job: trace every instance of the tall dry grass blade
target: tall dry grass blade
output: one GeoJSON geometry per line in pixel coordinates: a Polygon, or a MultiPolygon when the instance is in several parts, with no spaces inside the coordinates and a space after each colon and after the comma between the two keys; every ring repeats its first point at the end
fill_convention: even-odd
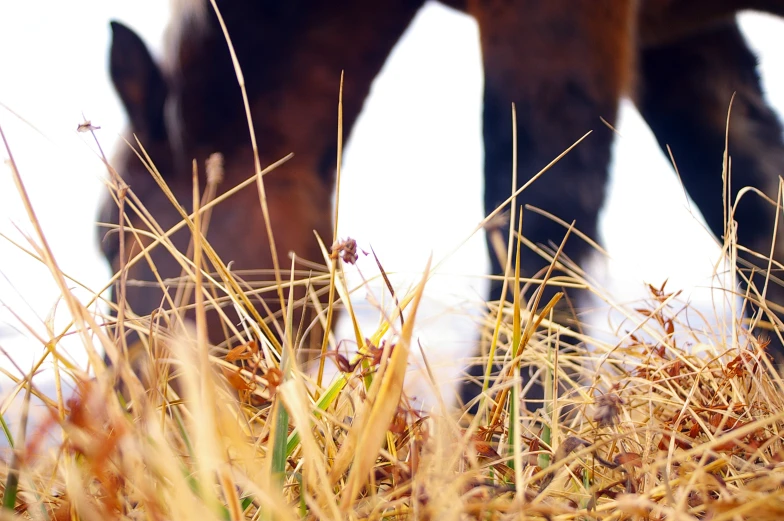
{"type": "MultiPolygon", "coordinates": [[[[522,492],[519,488],[522,482],[520,439],[518,434],[520,391],[520,357],[515,352],[512,360],[510,373],[514,383],[511,390],[511,395],[508,407],[507,438],[509,446],[508,451],[513,457],[509,464],[515,471],[516,482],[518,487],[518,495],[522,492]]],[[[521,306],[520,265],[521,243],[523,217],[522,208],[519,214],[515,244],[516,252],[515,259],[513,289],[512,346],[520,345],[522,336],[521,318],[522,314],[521,306]]]]}
{"type": "Polygon", "coordinates": [[[504,263],[504,277],[500,300],[498,304],[498,311],[491,341],[482,384],[482,392],[478,412],[480,416],[487,410],[485,406],[492,372],[494,365],[504,307],[508,289],[508,276],[512,266],[512,254],[514,250],[513,241],[515,216],[517,209],[516,199],[518,194],[517,187],[517,132],[516,109],[514,102],[511,108],[512,144],[512,170],[511,175],[512,189],[510,223],[506,251],[506,259],[504,263]]]}
{"type": "MultiPolygon", "coordinates": [[[[325,329],[326,332],[322,340],[316,384],[318,389],[322,389],[324,371],[330,331],[334,318],[335,278],[339,265],[337,252],[333,251],[331,255],[325,260],[330,268],[330,278],[325,329]]],[[[332,244],[336,246],[338,239],[337,235],[338,231],[340,202],[341,174],[343,139],[343,93],[344,71],[341,72],[338,101],[337,155],[336,163],[335,208],[332,244]]]]}
{"type": "MultiPolygon", "coordinates": [[[[217,451],[219,446],[215,429],[216,421],[214,408],[217,404],[214,381],[210,362],[206,312],[204,298],[202,259],[204,240],[201,230],[203,216],[200,212],[200,193],[197,168],[194,163],[192,178],[192,199],[193,211],[196,216],[193,221],[193,233],[194,291],[196,310],[196,349],[199,381],[197,389],[190,389],[195,399],[198,392],[198,398],[191,409],[197,429],[196,434],[197,471],[201,487],[201,494],[208,506],[217,511],[220,507],[218,500],[211,491],[212,487],[208,486],[217,476],[220,457],[217,451]]],[[[185,373],[190,372],[186,366],[185,373]]]]}
{"type": "Polygon", "coordinates": [[[260,202],[265,224],[265,229],[269,242],[278,297],[282,312],[286,317],[286,300],[284,296],[282,285],[282,279],[276,244],[274,237],[267,201],[265,186],[261,174],[262,170],[258,150],[255,131],[244,77],[229,33],[217,4],[216,0],[209,0],[217,17],[229,50],[236,77],[240,88],[243,100],[253,153],[256,176],[260,202]]]}

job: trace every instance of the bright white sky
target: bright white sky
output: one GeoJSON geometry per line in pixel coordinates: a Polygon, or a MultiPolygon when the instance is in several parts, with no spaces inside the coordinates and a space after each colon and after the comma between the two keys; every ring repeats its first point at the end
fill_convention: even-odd
{"type": "MultiPolygon", "coordinates": [[[[464,240],[482,217],[481,201],[480,64],[476,25],[471,19],[435,4],[428,4],[400,42],[375,86],[346,152],[342,201],[341,234],[358,238],[361,247],[373,246],[388,270],[421,271],[431,250],[438,259],[464,240]]],[[[107,79],[108,20],[115,17],[134,27],[157,53],[166,19],[166,2],[147,0],[124,3],[85,0],[77,4],[62,2],[9,2],[0,4],[0,102],[18,115],[0,105],[0,120],[48,240],[63,271],[91,288],[100,289],[110,275],[98,253],[93,224],[102,187],[103,169],[90,136],[74,132],[83,114],[103,129],[97,134],[106,153],[114,150],[126,121],[107,79]]],[[[625,103],[613,171],[614,181],[602,225],[605,243],[616,263],[609,278],[607,263],[598,263],[593,272],[608,284],[618,299],[631,300],[645,296],[643,280],[658,284],[669,277],[671,289],[683,288],[696,300],[704,298],[690,288],[708,284],[719,249],[688,211],[687,203],[664,157],[634,110],[625,103]]],[[[422,323],[423,345],[448,361],[469,353],[474,342],[472,318],[448,309],[475,305],[486,292],[479,276],[487,272],[483,237],[476,236],[453,256],[441,272],[470,274],[474,277],[435,277],[422,323]]],[[[44,349],[1,305],[8,306],[40,334],[46,336],[45,319],[57,303],[57,291],[48,272],[0,238],[0,345],[26,371],[44,349]]],[[[771,101],[784,109],[784,66],[772,62],[784,45],[784,22],[759,15],[744,15],[743,24],[755,48],[761,51],[762,69],[771,101]]],[[[20,239],[16,226],[29,233],[31,229],[5,164],[0,167],[0,232],[20,239]]],[[[70,343],[70,353],[78,360],[84,360],[77,343],[70,343]]],[[[373,271],[366,261],[362,270],[373,271]]],[[[9,387],[0,380],[3,393],[9,387]]]]}

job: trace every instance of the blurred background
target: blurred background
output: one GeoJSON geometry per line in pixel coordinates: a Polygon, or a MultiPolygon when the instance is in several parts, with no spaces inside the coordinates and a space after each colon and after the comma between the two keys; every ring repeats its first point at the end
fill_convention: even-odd
{"type": "MultiPolygon", "coordinates": [[[[438,374],[443,389],[450,389],[459,369],[457,359],[470,355],[476,341],[476,321],[486,290],[487,263],[483,235],[470,235],[482,218],[481,68],[477,28],[473,19],[432,2],[424,7],[389,59],[347,144],[341,196],[341,236],[352,236],[365,251],[372,245],[387,270],[401,273],[394,282],[403,289],[420,274],[431,251],[437,261],[470,237],[442,266],[428,288],[426,305],[419,322],[419,338],[438,374]],[[383,200],[371,198],[383,185],[383,200]]],[[[76,133],[77,125],[87,119],[97,126],[99,145],[110,158],[119,145],[126,120],[107,76],[108,20],[118,19],[134,28],[160,57],[162,33],[169,19],[168,3],[157,0],[118,2],[83,0],[79,2],[5,2],[0,5],[0,121],[38,217],[62,271],[87,288],[76,291],[82,299],[105,286],[110,274],[99,253],[95,223],[105,172],[97,145],[89,134],[76,133]]],[[[647,296],[645,282],[659,285],[667,278],[669,290],[684,289],[683,299],[714,314],[708,289],[720,250],[684,194],[668,162],[633,107],[626,101],[622,108],[607,205],[602,216],[601,236],[612,260],[596,257],[590,271],[618,301],[628,302],[647,296]]],[[[0,343],[0,366],[10,373],[28,372],[45,351],[45,343],[67,324],[67,311],[49,272],[10,241],[26,246],[32,229],[10,175],[7,160],[0,167],[0,343]]],[[[744,13],[741,24],[757,52],[769,99],[780,111],[784,106],[784,67],[779,50],[784,48],[784,22],[764,15],[744,13]]],[[[610,333],[619,324],[597,300],[591,320],[599,331],[610,333]]],[[[64,338],[60,344],[78,364],[87,363],[79,339],[64,338]]],[[[47,362],[34,382],[44,389],[52,389],[52,372],[47,362]]],[[[378,322],[378,313],[368,305],[362,311],[369,328],[378,322]]],[[[372,260],[363,259],[358,268],[368,277],[375,273],[372,260]]],[[[9,378],[1,376],[0,389],[4,397],[13,389],[9,378]]],[[[426,394],[422,381],[411,393],[426,394]]],[[[714,166],[719,177],[721,156],[714,166]]],[[[348,336],[345,326],[338,335],[348,336]]]]}

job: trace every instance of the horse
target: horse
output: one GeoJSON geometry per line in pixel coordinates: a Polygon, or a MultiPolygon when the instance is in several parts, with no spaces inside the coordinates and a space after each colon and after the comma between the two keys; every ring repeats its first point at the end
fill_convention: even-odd
{"type": "MultiPolygon", "coordinates": [[[[484,205],[489,214],[512,192],[513,144],[517,147],[518,188],[589,130],[593,132],[518,196],[517,204],[534,206],[577,226],[588,237],[597,237],[597,216],[604,202],[614,124],[620,98],[630,95],[663,148],[672,149],[683,183],[717,238],[726,236],[723,198],[734,202],[741,186],[752,185],[775,203],[744,197],[734,210],[739,242],[754,251],[772,255],[775,268],[784,258],[780,231],[773,241],[779,175],[784,171],[784,144],[781,124],[763,96],[753,54],[740,31],[734,15],[742,9],[757,9],[784,16],[784,7],[772,0],[598,0],[590,1],[443,2],[476,18],[479,28],[485,80],[483,101],[484,205]],[[722,159],[726,142],[735,180],[725,195],[722,180],[722,159]],[[516,104],[517,140],[514,144],[510,107],[516,104]],[[731,124],[727,127],[727,109],[733,99],[731,124]]],[[[192,198],[193,167],[219,151],[224,159],[223,186],[233,186],[257,172],[241,90],[221,26],[224,22],[242,71],[261,166],[273,164],[293,150],[296,155],[263,178],[276,250],[272,251],[256,186],[247,187],[213,209],[207,238],[217,254],[238,270],[291,266],[288,251],[313,262],[324,257],[312,234],[331,239],[331,199],[335,184],[337,92],[342,70],[342,124],[349,135],[376,74],[425,0],[346,0],[338,4],[304,0],[289,2],[217,0],[220,20],[207,0],[195,0],[169,29],[167,54],[160,66],[132,29],[113,21],[109,73],[141,148],[124,150],[116,162],[121,177],[165,231],[183,219],[147,171],[152,163],[179,202],[187,206],[192,198]]],[[[141,262],[127,264],[152,239],[129,230],[147,227],[144,217],[128,214],[122,231],[102,238],[102,251],[114,270],[124,269],[128,280],[165,282],[179,275],[184,266],[163,247],[152,248],[141,262]]],[[[169,298],[161,288],[125,285],[120,281],[112,292],[115,302],[126,302],[138,316],[153,313],[169,298]]],[[[565,233],[563,225],[526,208],[522,234],[535,244],[558,243],[565,233]]],[[[493,280],[489,299],[500,299],[506,263],[491,254],[493,280]]],[[[230,337],[216,311],[207,314],[210,343],[218,344],[230,337]]],[[[541,275],[545,262],[539,255],[521,254],[520,265],[524,276],[541,275]]],[[[567,240],[561,255],[580,263],[590,250],[583,240],[567,240]]],[[[473,365],[460,393],[464,403],[480,393],[475,380],[485,368],[473,365]]],[[[103,203],[101,222],[117,225],[122,221],[115,199],[103,203]]],[[[770,308],[784,303],[784,291],[772,281],[766,293],[770,308]]],[[[252,304],[279,313],[284,305],[280,296],[252,304]]],[[[767,258],[745,253],[744,259],[759,271],[767,267],[767,258]]],[[[182,230],[172,236],[172,244],[183,252],[190,236],[182,230]]],[[[784,352],[774,330],[776,354],[784,352]]],[[[509,222],[500,222],[501,231],[508,234],[509,222]]],[[[544,288],[545,302],[554,289],[544,288]]],[[[295,297],[307,298],[301,287],[295,297]]]]}

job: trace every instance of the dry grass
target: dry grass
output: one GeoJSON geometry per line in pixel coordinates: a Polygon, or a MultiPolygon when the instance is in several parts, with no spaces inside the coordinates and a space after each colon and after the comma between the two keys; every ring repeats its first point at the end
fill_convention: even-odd
{"type": "MultiPolygon", "coordinates": [[[[269,292],[286,301],[289,287],[326,285],[330,298],[318,318],[328,325],[339,308],[354,320],[359,354],[353,361],[336,352],[334,337],[320,342],[339,370],[332,382],[302,371],[294,349],[301,325],[288,318],[267,316],[251,305],[246,283],[229,270],[199,233],[208,218],[211,201],[193,216],[182,210],[183,220],[197,238],[188,252],[173,252],[187,267],[177,303],[189,302],[196,323],[181,321],[185,310],[176,307],[152,317],[137,317],[123,306],[116,310],[119,324],[109,317],[96,317],[72,295],[39,227],[16,169],[12,166],[37,236],[30,249],[56,279],[73,320],[67,331],[81,337],[92,367],[89,373],[69,365],[58,351],[61,334],[51,336],[48,354],[60,378],[71,380],[78,391],[74,396],[46,397],[32,385],[31,374],[18,382],[18,392],[40,395],[51,415],[28,436],[5,433],[14,449],[0,469],[4,507],[0,519],[217,519],[504,519],[599,520],[644,519],[777,520],[784,517],[784,445],[784,388],[761,344],[740,326],[706,344],[704,335],[691,330],[665,288],[652,288],[647,306],[617,308],[637,325],[611,345],[559,325],[551,312],[560,295],[523,302],[520,289],[549,283],[603,294],[565,260],[541,280],[522,280],[507,248],[531,247],[520,236],[493,239],[508,260],[510,302],[491,303],[481,337],[501,376],[487,379],[475,416],[446,404],[430,412],[413,409],[403,392],[418,304],[431,269],[425,266],[420,284],[404,296],[375,332],[361,331],[350,306],[354,289],[345,285],[347,242],[333,251],[322,246],[325,266],[322,273],[308,279],[277,266],[269,292]],[[218,348],[207,343],[205,311],[219,303],[233,305],[244,319],[231,344],[218,348]],[[128,349],[103,327],[110,322],[116,331],[134,328],[141,341],[128,349]],[[141,353],[148,364],[143,382],[134,372],[129,352],[141,353]],[[524,399],[536,383],[544,387],[544,401],[524,399]],[[62,429],[61,443],[45,444],[48,433],[62,429]],[[100,352],[106,350],[114,365],[107,369],[100,352]],[[567,339],[568,349],[555,349],[567,339]]],[[[132,192],[117,184],[111,189],[118,202],[132,201],[132,192]]],[[[151,225],[145,232],[167,244],[164,232],[151,225]]],[[[257,165],[260,196],[265,205],[261,166],[257,165]]],[[[549,252],[554,267],[560,252],[549,252]]],[[[477,362],[493,367],[485,356],[477,362]]]]}
{"type": "MultiPolygon", "coordinates": [[[[125,327],[136,329],[143,341],[137,348],[152,356],[149,381],[141,383],[118,342],[101,326],[109,317],[94,317],[70,293],[41,233],[35,252],[59,281],[74,321],[70,328],[84,339],[94,373],[89,375],[61,362],[56,338],[51,341],[50,358],[79,391],[73,396],[48,398],[51,416],[27,438],[13,439],[16,449],[1,470],[6,518],[64,519],[522,519],[780,519],[784,513],[782,442],[784,392],[761,346],[742,329],[708,345],[683,322],[665,288],[652,288],[648,306],[622,310],[639,325],[613,345],[578,334],[551,321],[552,302],[531,300],[532,314],[519,299],[490,305],[483,335],[503,370],[484,394],[476,417],[447,407],[432,411],[413,410],[402,391],[418,303],[429,272],[425,267],[421,283],[407,295],[397,295],[406,321],[390,315],[376,332],[357,331],[361,354],[353,362],[334,351],[334,339],[327,339],[331,358],[341,370],[333,381],[321,384],[300,369],[290,341],[268,343],[249,311],[244,311],[246,340],[222,349],[210,348],[201,329],[210,300],[196,299],[196,328],[176,320],[165,323],[124,310],[125,327]],[[535,380],[545,384],[545,402],[521,400],[535,380]],[[591,346],[558,351],[553,347],[571,335],[591,346]],[[110,370],[103,365],[95,339],[116,361],[110,370]],[[62,443],[44,444],[48,432],[62,428],[62,443]],[[115,391],[118,380],[126,393],[115,391]]],[[[323,250],[326,269],[318,278],[331,281],[335,303],[351,315],[351,292],[344,284],[350,242],[341,250],[323,250]]],[[[577,269],[564,265],[566,276],[545,275],[549,282],[592,289],[577,269]]],[[[244,295],[237,280],[219,285],[222,293],[242,311],[244,295]]],[[[216,275],[195,270],[187,282],[194,295],[204,295],[203,282],[216,275]]],[[[214,255],[205,241],[196,240],[187,258],[196,259],[214,255]]],[[[286,339],[296,338],[299,325],[276,317],[286,339]]],[[[508,292],[518,296],[524,282],[512,268],[508,292]]],[[[19,389],[36,394],[29,378],[19,382],[19,389]]],[[[313,280],[294,278],[291,283],[313,286],[313,280]]],[[[193,229],[198,233],[202,218],[192,218],[193,229]]]]}

